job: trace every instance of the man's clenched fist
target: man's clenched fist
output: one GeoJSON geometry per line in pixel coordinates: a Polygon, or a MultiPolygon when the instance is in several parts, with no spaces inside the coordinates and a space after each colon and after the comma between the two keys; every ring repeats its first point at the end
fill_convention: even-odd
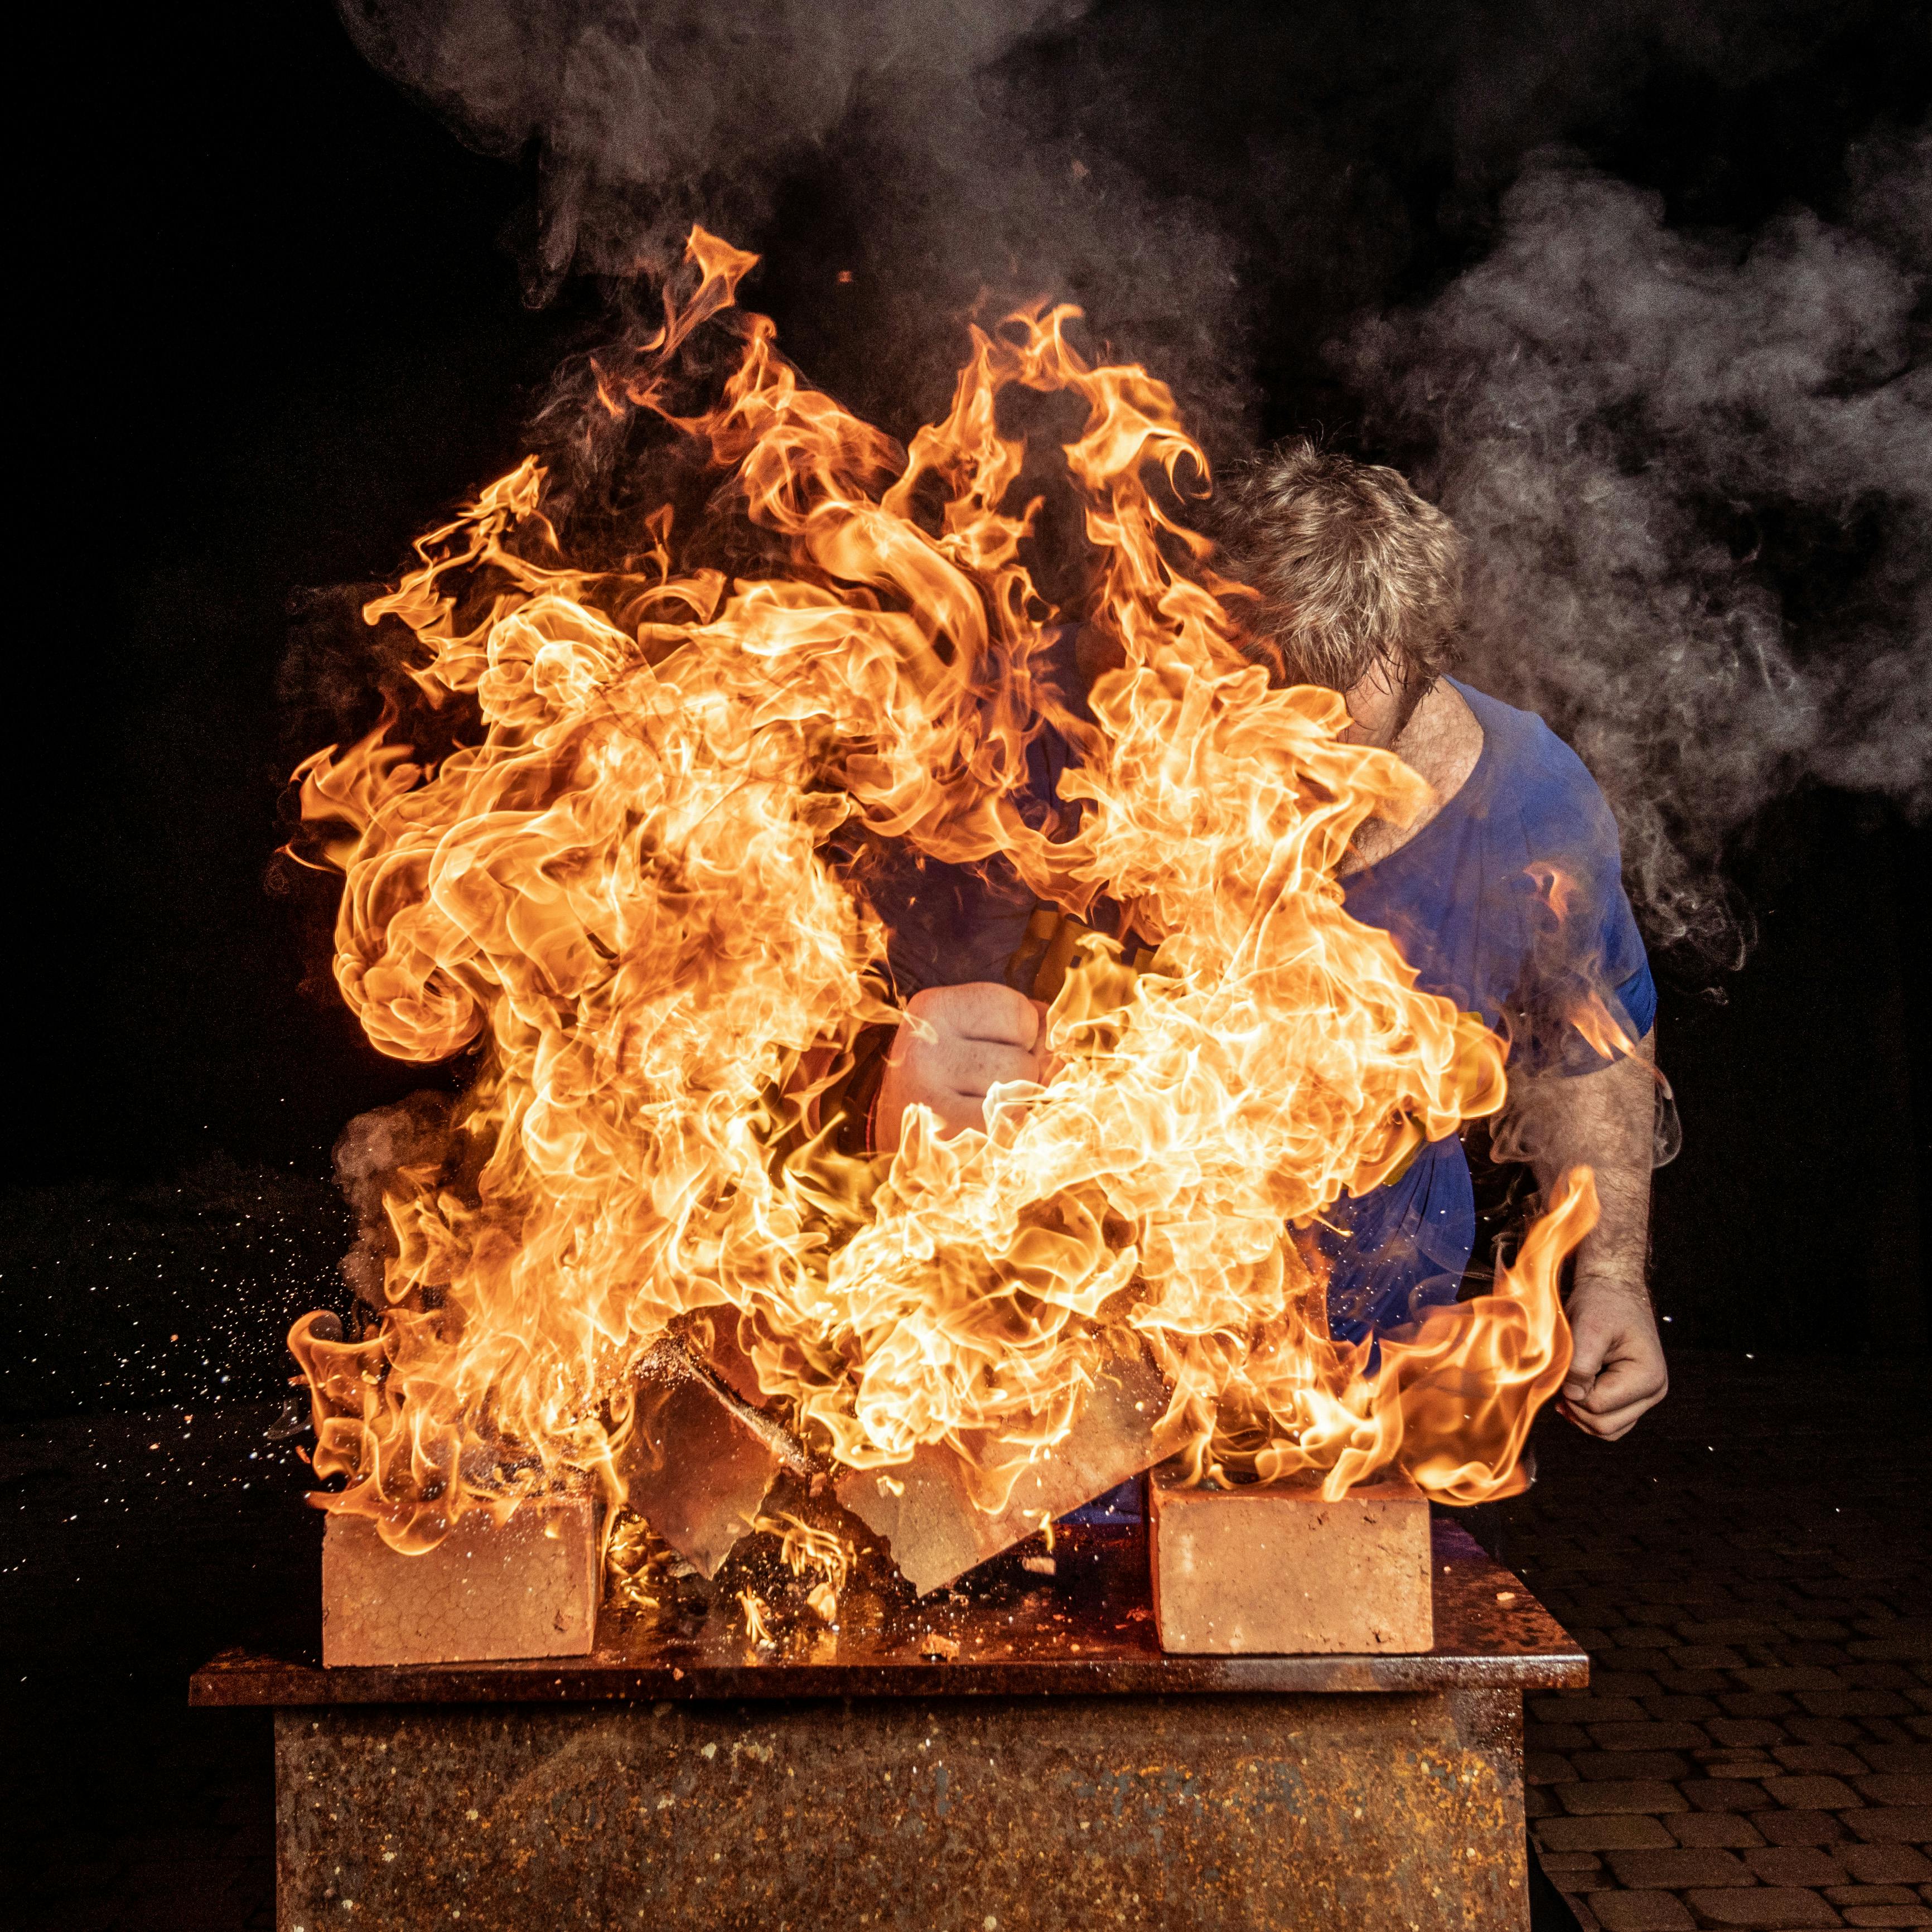
{"type": "Polygon", "coordinates": [[[1668,1388],[1668,1372],[1655,1319],[1642,1284],[1579,1279],[1570,1297],[1567,1312],[1573,1335],[1574,1356],[1556,1407],[1575,1426],[1601,1440],[1614,1441],[1627,1434],[1644,1413],[1664,1400],[1668,1388]]]}
{"type": "Polygon", "coordinates": [[[983,1104],[989,1088],[998,1082],[1037,1081],[1041,1076],[1041,1015],[1035,1004],[1008,986],[996,982],[975,982],[921,992],[906,1006],[912,1023],[901,1026],[886,1063],[878,1099],[873,1138],[882,1151],[897,1149],[906,1107],[921,1102],[933,1110],[944,1136],[986,1126],[983,1104]]]}

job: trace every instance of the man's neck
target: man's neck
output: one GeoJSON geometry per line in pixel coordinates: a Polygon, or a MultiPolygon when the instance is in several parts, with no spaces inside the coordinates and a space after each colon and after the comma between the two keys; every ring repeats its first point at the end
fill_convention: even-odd
{"type": "Polygon", "coordinates": [[[1484,743],[1482,728],[1461,694],[1445,680],[1437,680],[1414,709],[1390,748],[1429,784],[1431,796],[1408,825],[1400,826],[1382,818],[1370,818],[1358,830],[1343,870],[1345,874],[1384,860],[1412,838],[1456,796],[1474,769],[1484,743]]]}

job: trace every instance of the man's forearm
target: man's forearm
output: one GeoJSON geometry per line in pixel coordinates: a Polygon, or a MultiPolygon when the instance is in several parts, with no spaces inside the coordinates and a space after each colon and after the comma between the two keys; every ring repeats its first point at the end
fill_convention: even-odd
{"type": "Polygon", "coordinates": [[[1656,1107],[1653,1035],[1647,1035],[1634,1054],[1591,1075],[1538,1082],[1520,1100],[1519,1131],[1546,1191],[1565,1168],[1587,1165],[1595,1175],[1601,1212],[1598,1225],[1580,1249],[1568,1306],[1574,1353],[1558,1406],[1574,1424],[1599,1439],[1615,1440],[1668,1392],[1668,1372],[1647,1290],[1648,1228],[1656,1107]]]}
{"type": "Polygon", "coordinates": [[[1575,1280],[1616,1285],[1640,1296],[1646,1294],[1648,1226],[1655,1113],[1654,1031],[1646,1036],[1634,1054],[1592,1074],[1540,1082],[1534,1102],[1537,1119],[1532,1138],[1534,1169],[1546,1192],[1569,1167],[1588,1165],[1594,1174],[1600,1207],[1600,1222],[1578,1250],[1575,1280]]]}

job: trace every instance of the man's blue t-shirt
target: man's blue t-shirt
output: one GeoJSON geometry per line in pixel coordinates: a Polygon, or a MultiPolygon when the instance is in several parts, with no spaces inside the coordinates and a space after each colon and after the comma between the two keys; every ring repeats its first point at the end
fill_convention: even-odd
{"type": "MultiPolygon", "coordinates": [[[[1508,1042],[1510,1071],[1582,1074],[1610,1064],[1591,1040],[1608,1041],[1606,1018],[1634,1042],[1651,1030],[1657,998],[1645,950],[1622,886],[1618,830],[1600,791],[1579,758],[1540,719],[1451,680],[1483,728],[1484,747],[1466,782],[1412,839],[1344,880],[1344,904],[1357,920],[1390,931],[1424,988],[1478,1015],[1508,1042]]],[[[1429,1145],[1396,1180],[1360,1198],[1337,1202],[1318,1238],[1332,1264],[1329,1296],[1331,1330],[1350,1341],[1407,1322],[1426,1304],[1454,1300],[1472,1254],[1477,1221],[1470,1174],[1460,1140],[1453,1135],[1429,1145]]]]}
{"type": "MultiPolygon", "coordinates": [[[[1604,1014],[1634,1041],[1650,1030],[1657,1000],[1644,948],[1622,887],[1617,827],[1600,792],[1581,761],[1538,718],[1455,682],[1484,734],[1479,759],[1461,788],[1412,839],[1344,880],[1344,904],[1357,920],[1390,931],[1423,987],[1479,1016],[1509,1042],[1510,1072],[1586,1072],[1608,1064],[1577,1024],[1606,1037],[1592,1010],[1604,1014]]],[[[1330,1209],[1317,1235],[1329,1259],[1330,1330],[1349,1341],[1405,1324],[1427,1304],[1454,1300],[1473,1250],[1477,1219],[1470,1173],[1460,1139],[1453,1134],[1425,1148],[1396,1181],[1330,1209]]],[[[1009,868],[945,866],[901,849],[882,856],[870,887],[892,930],[890,962],[901,998],[926,986],[1006,979],[1036,902],[1009,868]]],[[[1054,813],[1069,748],[1050,731],[1028,746],[1029,779],[1019,806],[1030,822],[1045,825],[1054,813]]],[[[1061,639],[1062,687],[1079,709],[1070,629],[1061,639]]]]}

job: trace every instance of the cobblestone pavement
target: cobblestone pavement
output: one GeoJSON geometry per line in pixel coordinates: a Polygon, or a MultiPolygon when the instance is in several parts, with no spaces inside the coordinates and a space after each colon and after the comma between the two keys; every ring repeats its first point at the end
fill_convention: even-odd
{"type": "MultiPolygon", "coordinates": [[[[1532,1700],[1528,1797],[1544,1863],[1588,1928],[1621,1932],[1691,1928],[1932,1925],[1932,1588],[1928,1588],[1927,1413],[1919,1371],[1693,1357],[1680,1362],[1672,1400],[1622,1444],[1592,1444],[1554,1420],[1538,1426],[1538,1486],[1478,1527],[1589,1646],[1596,1672],[1588,1694],[1532,1700]]],[[[84,1418],[0,1434],[0,1508],[10,1528],[0,1576],[7,1694],[0,1738],[0,1924],[76,1932],[250,1932],[273,1924],[271,1735],[262,1713],[188,1711],[185,1676],[217,1648],[238,1641],[298,1653],[314,1640],[320,1522],[296,1501],[307,1476],[286,1444],[265,1435],[274,1412],[242,1405],[202,1414],[84,1418]]]]}
{"type": "Polygon", "coordinates": [[[1532,1829],[1545,1868],[1592,1932],[1690,1932],[1692,1928],[1932,1927],[1932,1546],[1926,1495],[1931,1462],[1923,1371],[1704,1358],[1680,1367],[1672,1399],[1621,1444],[1600,1445],[1556,1427],[1539,1429],[1541,1479],[1530,1495],[1503,1507],[1500,1551],[1591,1652],[1588,1691],[1532,1700],[1527,1740],[1532,1829]]]}
{"type": "Polygon", "coordinates": [[[0,1434],[0,1519],[7,1525],[0,1588],[6,1695],[0,1702],[0,1925],[68,1932],[254,1932],[274,1924],[272,1732],[266,1712],[189,1710],[187,1675],[216,1649],[235,1641],[301,1648],[316,1624],[320,1521],[298,1501],[308,1475],[287,1441],[268,1437],[276,1408],[239,1403],[221,1409],[62,1419],[0,1434]]]}

